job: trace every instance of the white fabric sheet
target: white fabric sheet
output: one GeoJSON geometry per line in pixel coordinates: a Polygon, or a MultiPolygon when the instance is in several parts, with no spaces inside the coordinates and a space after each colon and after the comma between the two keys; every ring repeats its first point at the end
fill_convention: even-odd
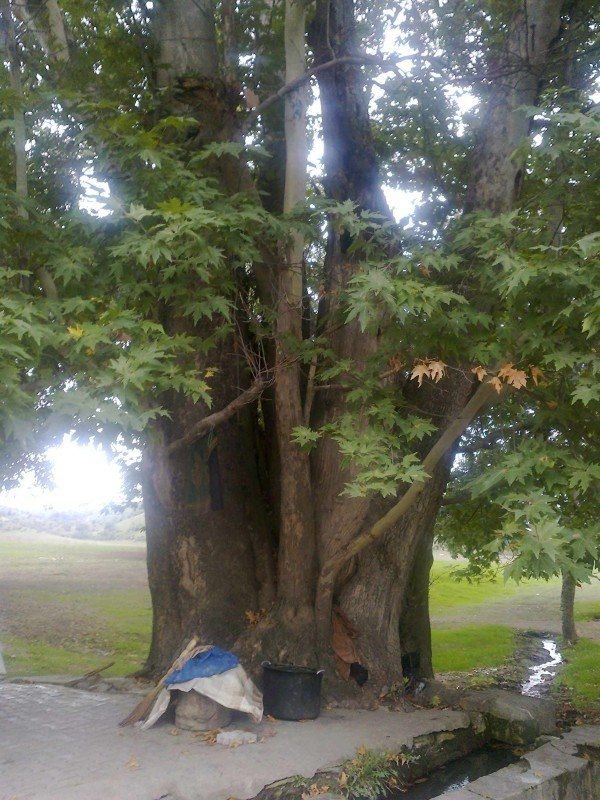
{"type": "Polygon", "coordinates": [[[208,677],[196,678],[186,682],[174,684],[161,690],[146,720],[139,725],[143,729],[150,728],[165,712],[169,704],[171,690],[188,691],[193,690],[213,700],[223,706],[246,713],[250,714],[256,722],[260,722],[263,715],[263,707],[262,696],[241,665],[220,674],[208,677]]]}

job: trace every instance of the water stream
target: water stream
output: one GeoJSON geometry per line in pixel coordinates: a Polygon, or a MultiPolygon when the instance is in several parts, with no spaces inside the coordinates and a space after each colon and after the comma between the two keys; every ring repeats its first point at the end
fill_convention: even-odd
{"type": "Polygon", "coordinates": [[[517,761],[520,758],[509,749],[488,747],[475,751],[464,757],[451,762],[436,770],[421,783],[416,784],[404,791],[398,791],[390,796],[390,800],[431,800],[444,792],[464,787],[474,780],[503,768],[517,761]]]}
{"type": "Polygon", "coordinates": [[[541,697],[549,687],[556,675],[558,666],[562,663],[563,659],[561,654],[558,650],[556,641],[549,639],[543,639],[542,644],[548,660],[539,664],[535,664],[529,668],[529,676],[523,683],[521,689],[521,694],[535,697],[541,697]]]}
{"type": "MultiPolygon", "coordinates": [[[[476,779],[496,771],[517,761],[519,757],[509,749],[488,747],[473,752],[465,757],[456,760],[436,770],[421,783],[416,784],[405,791],[399,791],[391,795],[392,800],[430,800],[447,791],[463,788],[476,779]]],[[[525,663],[529,662],[528,676],[520,685],[521,694],[533,697],[540,697],[547,693],[563,660],[555,640],[550,638],[541,639],[534,635],[528,633],[527,640],[535,639],[535,645],[531,643],[527,645],[525,663]],[[540,641],[543,649],[540,654],[539,645],[540,641]]]]}

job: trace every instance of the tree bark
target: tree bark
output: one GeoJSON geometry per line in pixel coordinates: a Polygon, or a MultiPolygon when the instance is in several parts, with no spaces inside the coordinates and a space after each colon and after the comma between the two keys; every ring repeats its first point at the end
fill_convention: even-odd
{"type": "MultiPolygon", "coordinates": [[[[315,576],[315,540],[309,456],[292,439],[293,429],[303,424],[303,407],[301,395],[301,368],[295,347],[302,341],[302,271],[304,240],[300,231],[292,231],[289,243],[282,249],[277,288],[277,305],[275,409],[280,459],[280,510],[278,568],[278,595],[282,623],[291,627],[295,636],[312,638],[315,576]]],[[[305,203],[306,189],[307,138],[306,123],[307,92],[304,86],[285,97],[286,174],[284,194],[284,212],[289,213],[305,203]]],[[[305,7],[301,0],[286,0],[285,33],[286,81],[293,80],[305,71],[305,7]]]]}
{"type": "Polygon", "coordinates": [[[578,637],[575,622],[575,616],[574,607],[575,603],[576,583],[574,578],[570,572],[562,572],[561,602],[562,635],[565,642],[570,645],[576,642],[578,637]]]}
{"type": "MultiPolygon", "coordinates": [[[[164,669],[187,636],[196,635],[204,642],[230,646],[247,624],[246,613],[270,605],[274,600],[275,580],[267,509],[263,500],[259,478],[255,408],[250,402],[258,397],[260,380],[252,381],[246,364],[236,353],[232,332],[212,351],[198,357],[199,366],[216,367],[218,379],[211,393],[213,413],[202,403],[195,403],[175,393],[163,399],[170,418],[155,425],[144,459],[144,497],[148,551],[148,573],[154,613],[151,649],[145,669],[154,674],[164,669]]],[[[237,113],[239,90],[219,77],[213,6],[196,0],[162,0],[158,13],[159,84],[162,91],[164,112],[196,117],[199,127],[192,146],[200,147],[209,142],[239,140],[237,113]]],[[[238,191],[242,178],[237,160],[222,158],[213,170],[227,191],[238,191]]],[[[165,308],[161,316],[167,330],[207,337],[206,325],[197,330],[173,308],[165,308]]],[[[211,324],[222,327],[226,321],[217,319],[211,324]]]]}

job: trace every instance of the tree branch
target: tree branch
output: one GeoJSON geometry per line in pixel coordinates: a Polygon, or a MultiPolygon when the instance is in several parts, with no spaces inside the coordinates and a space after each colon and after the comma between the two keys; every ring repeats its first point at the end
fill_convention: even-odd
{"type": "Polygon", "coordinates": [[[170,443],[166,448],[167,454],[171,455],[181,449],[192,444],[215,428],[223,424],[238,412],[241,408],[257,399],[267,384],[265,377],[257,377],[246,391],[242,393],[222,409],[205,417],[194,425],[180,438],[170,443]]]}
{"type": "Polygon", "coordinates": [[[366,54],[361,56],[347,56],[335,58],[307,70],[304,74],[281,87],[277,92],[267,98],[251,111],[246,120],[245,129],[251,126],[257,117],[279,100],[300,87],[321,73],[335,67],[343,65],[366,65],[371,64],[386,68],[391,71],[398,72],[397,64],[401,61],[419,58],[416,54],[404,56],[394,60],[388,60],[366,54]]]}
{"type": "MultiPolygon", "coordinates": [[[[316,599],[316,618],[321,648],[325,650],[328,646],[331,638],[331,608],[336,576],[347,561],[378,540],[400,520],[414,504],[423,490],[426,481],[417,481],[410,485],[394,506],[367,531],[342,547],[327,560],[321,569],[318,581],[316,599]]],[[[489,380],[479,386],[458,417],[448,426],[429,451],[422,463],[423,470],[430,475],[458,437],[462,435],[479,411],[489,402],[497,391],[489,380]]]]}

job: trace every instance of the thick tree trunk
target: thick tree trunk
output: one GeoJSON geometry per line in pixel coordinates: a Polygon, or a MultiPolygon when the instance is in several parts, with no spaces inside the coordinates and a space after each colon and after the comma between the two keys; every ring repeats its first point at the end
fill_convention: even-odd
{"type": "MultiPolygon", "coordinates": [[[[453,457],[452,446],[421,492],[417,505],[410,509],[380,541],[359,554],[352,569],[344,569],[331,589],[346,614],[359,631],[362,656],[373,677],[373,688],[401,679],[402,653],[412,674],[432,675],[430,631],[428,616],[428,590],[434,522],[445,490],[453,457]]],[[[533,2],[516,15],[508,35],[503,56],[496,64],[502,71],[502,82],[491,85],[467,199],[468,210],[504,211],[512,207],[518,191],[520,164],[513,159],[513,152],[528,134],[529,118],[519,107],[535,103],[551,40],[558,34],[561,2],[533,2]]],[[[366,97],[358,68],[344,65],[319,75],[323,122],[328,193],[337,200],[353,199],[360,207],[389,214],[381,193],[380,181],[369,126],[366,97]]],[[[326,440],[319,446],[314,463],[319,495],[316,499],[317,527],[321,565],[368,526],[375,507],[366,499],[348,501],[339,495],[347,478],[334,443],[326,440]]],[[[355,53],[353,0],[322,0],[317,7],[317,26],[312,37],[318,61],[355,53]]],[[[463,369],[453,370],[435,400],[422,395],[414,401],[426,415],[430,411],[441,430],[460,414],[472,389],[468,364],[463,369]]],[[[329,243],[329,279],[325,329],[335,321],[337,294],[353,273],[344,252],[349,243],[332,234],[329,243]]],[[[338,357],[352,358],[357,366],[377,348],[377,341],[350,326],[334,326],[330,342],[338,357]]],[[[344,398],[333,393],[316,405],[315,422],[319,424],[336,418],[344,409],[344,398]]]]}
{"type": "Polygon", "coordinates": [[[574,578],[571,573],[563,572],[562,576],[561,599],[562,634],[564,641],[568,644],[574,644],[578,638],[575,623],[575,603],[576,583],[574,578]]]}
{"type": "MultiPolygon", "coordinates": [[[[153,673],[163,670],[185,638],[195,634],[205,642],[230,646],[247,624],[246,612],[269,606],[274,597],[274,571],[267,533],[267,518],[258,483],[252,409],[248,406],[211,433],[186,446],[169,453],[167,447],[194,418],[201,418],[203,410],[173,398],[169,405],[172,419],[156,428],[153,444],[144,453],[143,476],[144,503],[146,518],[148,574],[154,612],[151,648],[147,668],[153,673]]],[[[233,399],[239,380],[239,365],[233,357],[220,358],[220,387],[213,392],[213,404],[220,409],[233,399]]]]}
{"type": "MultiPolygon", "coordinates": [[[[304,242],[301,232],[293,231],[286,247],[282,249],[277,288],[277,328],[275,386],[275,410],[280,460],[280,504],[278,586],[279,613],[283,624],[290,629],[290,635],[312,639],[314,624],[314,592],[316,569],[316,554],[309,456],[293,440],[293,429],[303,424],[303,406],[301,394],[301,368],[294,346],[302,340],[302,277],[304,242]]],[[[306,124],[307,92],[304,86],[285,97],[286,170],[283,212],[289,213],[304,203],[306,192],[307,137],[306,124]]],[[[295,80],[305,72],[305,6],[296,0],[286,0],[285,31],[286,83],[295,80]]]]}
{"type": "MultiPolygon", "coordinates": [[[[525,0],[522,7],[515,13],[501,53],[493,53],[490,65],[491,79],[489,83],[466,195],[465,210],[504,213],[515,206],[522,184],[522,161],[514,154],[529,134],[531,114],[524,109],[537,103],[542,78],[547,65],[551,46],[559,32],[563,0],[525,0]]],[[[431,529],[424,525],[418,549],[419,553],[414,562],[405,606],[400,625],[400,633],[404,651],[409,652],[413,646],[419,654],[419,676],[432,675],[428,601],[429,575],[433,559],[433,526],[443,495],[443,489],[433,504],[431,529]]],[[[455,374],[454,383],[460,382],[461,378],[455,374]]]]}
{"type": "MultiPolygon", "coordinates": [[[[175,448],[173,443],[185,437],[210,411],[203,403],[196,403],[175,394],[163,399],[171,417],[156,424],[143,461],[143,482],[148,550],[148,573],[154,613],[152,643],[146,669],[152,673],[161,672],[172,660],[183,639],[194,633],[206,642],[230,646],[247,624],[245,613],[270,605],[274,600],[275,580],[267,511],[261,492],[254,407],[246,406],[220,426],[175,448]]],[[[157,43],[159,50],[159,77],[165,112],[195,117],[200,124],[192,146],[238,139],[237,110],[240,101],[239,90],[219,78],[213,5],[195,0],[162,0],[157,17],[157,43]]],[[[218,410],[228,405],[251,384],[247,366],[235,353],[233,334],[221,339],[218,348],[198,357],[198,365],[216,368],[218,378],[212,389],[212,408],[218,410]]],[[[238,191],[242,178],[237,160],[223,158],[211,168],[226,190],[238,191]]],[[[197,329],[174,308],[161,311],[166,329],[206,338],[210,331],[197,329]]],[[[223,326],[224,320],[214,320],[215,327],[223,326]]]]}

